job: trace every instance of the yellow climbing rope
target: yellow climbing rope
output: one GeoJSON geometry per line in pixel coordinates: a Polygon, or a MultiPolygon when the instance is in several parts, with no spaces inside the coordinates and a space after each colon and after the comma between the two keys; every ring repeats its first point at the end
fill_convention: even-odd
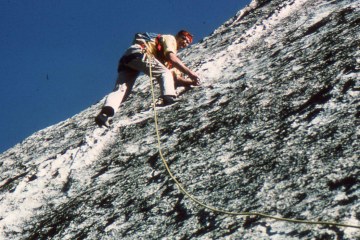
{"type": "Polygon", "coordinates": [[[157,111],[156,108],[156,104],[154,88],[154,84],[152,74],[152,60],[153,56],[148,55],[149,73],[151,89],[152,97],[152,102],[154,114],[154,118],[156,134],[157,138],[157,146],[159,154],[164,165],[167,171],[171,178],[176,184],[181,191],[189,198],[194,202],[203,207],[214,212],[230,215],[241,216],[255,216],[272,219],[280,221],[284,221],[288,222],[304,224],[321,225],[330,225],[342,227],[356,228],[360,229],[360,226],[342,223],[333,222],[325,221],[315,221],[295,219],[286,218],[282,217],[278,217],[263,213],[257,212],[238,212],[230,211],[213,207],[208,205],[204,203],[199,200],[186,190],[173,174],[168,165],[166,160],[163,155],[161,148],[161,143],[159,131],[157,111]]]}

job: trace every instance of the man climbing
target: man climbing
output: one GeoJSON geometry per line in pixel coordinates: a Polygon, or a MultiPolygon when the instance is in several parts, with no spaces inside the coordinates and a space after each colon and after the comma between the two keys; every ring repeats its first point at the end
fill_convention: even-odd
{"type": "Polygon", "coordinates": [[[185,65],[177,56],[177,51],[188,46],[192,43],[193,37],[189,32],[181,29],[176,36],[168,35],[157,35],[151,42],[142,34],[137,34],[132,44],[126,51],[119,61],[118,70],[118,76],[114,90],[108,96],[100,112],[95,118],[96,125],[108,127],[108,119],[114,115],[122,102],[124,102],[130,93],[137,77],[142,72],[149,75],[149,61],[151,64],[152,76],[156,78],[159,83],[163,101],[163,105],[169,105],[176,102],[176,96],[174,80],[174,75],[168,68],[175,68],[188,76],[193,85],[200,85],[199,76],[185,65]]]}

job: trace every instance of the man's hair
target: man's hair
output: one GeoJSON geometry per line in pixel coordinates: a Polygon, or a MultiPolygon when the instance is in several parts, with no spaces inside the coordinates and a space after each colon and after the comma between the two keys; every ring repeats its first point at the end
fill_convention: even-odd
{"type": "Polygon", "coordinates": [[[189,41],[191,44],[193,40],[193,35],[189,32],[185,30],[180,30],[177,34],[176,36],[179,37],[186,37],[189,41]]]}

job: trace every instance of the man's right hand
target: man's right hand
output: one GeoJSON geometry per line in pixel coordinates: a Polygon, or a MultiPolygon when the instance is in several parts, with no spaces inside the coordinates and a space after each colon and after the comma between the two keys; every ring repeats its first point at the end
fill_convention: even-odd
{"type": "Polygon", "coordinates": [[[202,83],[201,82],[200,78],[195,72],[191,71],[190,71],[188,75],[191,80],[193,81],[193,85],[198,86],[202,83]]]}
{"type": "Polygon", "coordinates": [[[193,80],[193,85],[196,86],[200,86],[201,85],[201,81],[200,78],[195,79],[197,80],[193,80]]]}

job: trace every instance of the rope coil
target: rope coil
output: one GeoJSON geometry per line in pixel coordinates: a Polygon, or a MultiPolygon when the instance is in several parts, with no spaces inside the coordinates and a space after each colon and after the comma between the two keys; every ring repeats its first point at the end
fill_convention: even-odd
{"type": "Polygon", "coordinates": [[[152,74],[152,60],[153,56],[148,55],[149,71],[152,98],[152,102],[154,114],[154,121],[157,140],[157,146],[160,157],[168,173],[171,178],[175,183],[183,194],[187,196],[191,200],[202,207],[215,212],[229,215],[238,216],[254,216],[272,219],[274,220],[281,221],[296,223],[300,224],[323,225],[354,228],[360,229],[360,225],[353,225],[349,224],[326,221],[315,221],[295,219],[280,217],[258,212],[237,212],[216,208],[212,206],[206,204],[202,202],[195,197],[186,190],[173,174],[168,165],[166,160],[163,155],[161,148],[161,143],[159,130],[155,96],[154,85],[152,74]]]}

